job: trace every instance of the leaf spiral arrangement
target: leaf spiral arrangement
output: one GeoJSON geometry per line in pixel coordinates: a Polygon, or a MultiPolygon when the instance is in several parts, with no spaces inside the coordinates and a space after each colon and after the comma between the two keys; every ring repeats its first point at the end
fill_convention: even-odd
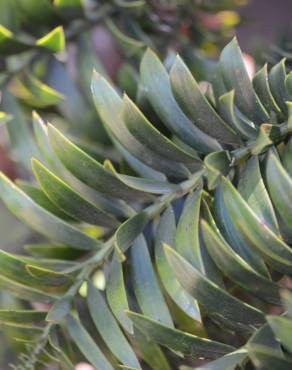
{"type": "Polygon", "coordinates": [[[30,172],[30,157],[37,157],[38,151],[30,135],[30,114],[32,109],[37,109],[45,119],[51,120],[53,115],[63,126],[70,128],[70,134],[78,138],[79,144],[90,143],[98,153],[110,145],[101,123],[97,118],[90,94],[90,84],[92,68],[96,69],[105,76],[107,72],[122,89],[126,88],[130,95],[136,95],[137,65],[147,46],[153,48],[163,59],[173,49],[178,50],[187,55],[189,65],[193,65],[198,58],[195,52],[206,44],[216,53],[216,45],[223,41],[238,19],[237,13],[229,10],[239,5],[239,0],[197,2],[192,0],[182,1],[132,1],[114,0],[108,1],[86,0],[2,0],[0,6],[0,88],[3,94],[1,101],[0,125],[10,121],[7,130],[10,146],[11,159],[16,162],[17,172],[30,172]],[[218,27],[215,32],[203,25],[203,16],[208,17],[219,17],[218,27]],[[225,17],[234,18],[234,22],[224,22],[225,17]]]}
{"type": "Polygon", "coordinates": [[[168,72],[153,51],[148,50],[142,59],[140,77],[140,101],[151,106],[151,118],[147,118],[134,102],[124,94],[122,98],[103,77],[95,73],[92,80],[92,93],[98,113],[110,138],[125,160],[118,170],[111,161],[100,162],[65,136],[51,124],[46,125],[37,114],[33,115],[34,139],[42,158],[32,160],[32,166],[38,185],[21,181],[14,184],[2,174],[0,178],[0,196],[9,209],[21,220],[50,241],[26,246],[31,256],[17,256],[1,251],[0,286],[21,299],[50,304],[48,311],[0,311],[0,320],[5,327],[14,327],[16,339],[35,342],[42,334],[46,341],[46,355],[65,369],[71,369],[80,353],[97,369],[110,370],[118,368],[166,370],[175,369],[290,369],[292,364],[291,331],[291,313],[292,297],[287,282],[292,271],[291,231],[292,209],[291,73],[287,73],[283,60],[268,71],[266,65],[249,81],[238,44],[235,38],[223,51],[206,94],[202,93],[198,83],[178,56],[168,72]],[[104,292],[96,287],[95,275],[102,268],[107,283],[104,292]],[[79,294],[85,282],[87,289],[86,294],[79,294]],[[270,314],[276,309],[283,314],[279,316],[270,314]]]}

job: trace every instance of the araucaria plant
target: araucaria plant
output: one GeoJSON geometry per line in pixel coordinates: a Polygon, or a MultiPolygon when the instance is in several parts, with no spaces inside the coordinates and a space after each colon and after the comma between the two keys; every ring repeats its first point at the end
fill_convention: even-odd
{"type": "Polygon", "coordinates": [[[180,370],[198,369],[221,370],[249,369],[292,370],[292,296],[290,292],[292,268],[292,112],[292,73],[287,73],[284,60],[268,70],[266,65],[257,72],[252,81],[248,77],[236,39],[224,48],[205,95],[181,59],[177,56],[168,72],[152,50],[147,50],[141,62],[140,77],[141,110],[126,94],[120,96],[106,79],[94,72],[92,80],[92,92],[96,108],[107,133],[124,160],[114,163],[108,160],[102,163],[78,146],[51,124],[46,125],[36,113],[32,116],[39,157],[32,159],[32,167],[37,183],[19,182],[14,184],[2,174],[0,178],[0,196],[8,208],[22,221],[43,236],[39,243],[24,246],[29,255],[15,255],[2,251],[0,255],[0,287],[25,302],[22,310],[0,310],[1,325],[12,337],[25,342],[28,348],[18,359],[23,369],[40,368],[43,363],[57,362],[60,369],[73,369],[78,361],[85,360],[99,370],[127,369],[180,370]],[[35,302],[45,303],[43,311],[35,311],[35,302]],[[147,106],[147,117],[141,112],[147,106]]]}

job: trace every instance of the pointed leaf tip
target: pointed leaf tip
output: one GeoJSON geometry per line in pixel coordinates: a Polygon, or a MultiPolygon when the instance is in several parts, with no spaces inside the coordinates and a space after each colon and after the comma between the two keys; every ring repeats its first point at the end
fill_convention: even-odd
{"type": "Polygon", "coordinates": [[[61,52],[65,50],[65,37],[64,30],[62,26],[58,26],[46,35],[36,41],[36,45],[43,47],[52,51],[55,53],[61,52]]]}

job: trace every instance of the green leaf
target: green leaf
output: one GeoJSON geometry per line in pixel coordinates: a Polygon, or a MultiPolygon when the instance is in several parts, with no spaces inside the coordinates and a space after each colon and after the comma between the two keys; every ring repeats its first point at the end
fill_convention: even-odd
{"type": "Polygon", "coordinates": [[[170,247],[164,244],[164,250],[168,260],[177,278],[183,287],[202,305],[213,320],[222,324],[226,327],[236,330],[242,333],[246,333],[254,331],[256,328],[261,326],[265,321],[263,313],[255,308],[234,297],[207,278],[202,275],[199,271],[192,266],[182,257],[170,247]]]}
{"type": "Polygon", "coordinates": [[[289,318],[283,317],[269,316],[268,315],[267,320],[274,333],[276,337],[287,350],[291,353],[292,353],[291,333],[292,331],[292,320],[289,318]]]}
{"type": "Polygon", "coordinates": [[[49,293],[42,290],[42,291],[36,289],[23,284],[17,283],[14,279],[9,279],[5,277],[0,274],[0,287],[2,291],[6,291],[10,294],[20,299],[33,302],[52,303],[56,297],[53,293],[49,293]]]}
{"type": "Polygon", "coordinates": [[[291,71],[286,75],[285,80],[285,86],[290,96],[291,94],[292,96],[292,73],[291,71]]]}
{"type": "Polygon", "coordinates": [[[32,111],[32,119],[34,136],[37,147],[42,157],[50,167],[56,171],[59,169],[60,171],[60,164],[57,157],[53,151],[50,145],[48,138],[48,128],[43,120],[36,111],[32,111]]]}
{"type": "MultiPolygon", "coordinates": [[[[56,286],[61,287],[61,285],[71,285],[73,281],[73,278],[67,274],[60,272],[57,271],[57,261],[52,262],[53,265],[56,266],[56,269],[50,269],[46,266],[43,266],[43,261],[40,261],[40,266],[31,264],[28,262],[25,266],[25,268],[32,277],[36,279],[36,282],[38,282],[49,286],[52,287],[56,286]]],[[[25,262],[27,258],[24,258],[24,262],[25,262]]],[[[64,265],[67,265],[66,261],[64,265]]],[[[69,265],[71,265],[70,262],[69,265]]]]}
{"type": "Polygon", "coordinates": [[[186,260],[194,266],[200,271],[205,274],[205,269],[204,262],[202,258],[201,248],[199,240],[199,222],[201,201],[202,193],[202,189],[199,189],[189,195],[185,202],[183,210],[179,220],[177,228],[175,242],[176,240],[176,248],[179,254],[183,256],[186,260]]]}
{"type": "Polygon", "coordinates": [[[213,152],[207,155],[204,160],[204,163],[207,170],[207,182],[209,190],[213,190],[217,186],[220,179],[221,175],[227,176],[232,173],[230,153],[226,151],[220,151],[216,152],[213,152]]]}
{"type": "Polygon", "coordinates": [[[31,106],[35,108],[46,108],[51,106],[56,105],[62,101],[65,97],[57,91],[52,88],[31,74],[27,72],[22,78],[15,77],[10,89],[14,94],[14,95],[20,99],[26,104],[31,106]]]}
{"type": "Polygon", "coordinates": [[[281,345],[275,336],[268,323],[266,323],[258,330],[254,333],[248,341],[248,346],[249,344],[252,348],[253,345],[258,345],[271,348],[274,352],[276,352],[281,356],[279,357],[284,357],[281,345]]]}
{"type": "MultiPolygon", "coordinates": [[[[238,184],[238,190],[244,199],[262,222],[264,222],[275,233],[279,235],[279,228],[278,224],[271,200],[270,199],[262,178],[260,170],[259,161],[258,156],[253,156],[249,159],[248,159],[242,172],[241,172],[238,184]]],[[[269,173],[269,176],[273,173],[269,173]]]]}
{"type": "Polygon", "coordinates": [[[38,327],[34,326],[29,326],[21,327],[13,325],[14,324],[1,323],[1,329],[5,331],[9,331],[9,335],[14,339],[17,341],[26,342],[34,342],[42,333],[42,329],[38,327]]]}
{"type": "Polygon", "coordinates": [[[16,310],[8,309],[6,310],[0,310],[0,323],[6,323],[21,327],[30,326],[38,324],[44,324],[45,319],[46,315],[46,311],[26,310],[16,310]]]}
{"type": "Polygon", "coordinates": [[[177,56],[170,72],[170,79],[174,95],[185,113],[195,124],[199,128],[204,132],[209,135],[216,138],[219,142],[226,143],[239,144],[240,140],[238,136],[222,119],[213,108],[201,91],[200,87],[182,60],[177,56]]]}
{"type": "MultiPolygon", "coordinates": [[[[135,328],[135,334],[132,340],[132,343],[137,352],[144,361],[154,370],[171,370],[169,363],[165,355],[159,346],[148,338],[147,335],[143,334],[139,329],[135,328]]],[[[132,325],[132,320],[131,323],[132,325]]]]}
{"type": "Polygon", "coordinates": [[[74,227],[53,215],[41,207],[19,189],[4,175],[0,173],[0,196],[7,207],[14,215],[29,226],[34,230],[52,239],[73,247],[78,249],[95,250],[103,246],[100,242],[88,236],[74,227]]]}
{"type": "Polygon", "coordinates": [[[200,160],[186,152],[161,133],[154,125],[152,125],[139,109],[130,99],[127,95],[124,95],[123,100],[122,118],[131,134],[140,142],[151,150],[162,156],[177,162],[181,162],[189,165],[194,164],[200,167],[200,160]]]}
{"type": "Polygon", "coordinates": [[[169,311],[162,294],[154,271],[145,238],[143,236],[139,236],[134,242],[131,249],[131,265],[133,288],[140,307],[143,313],[151,318],[161,322],[170,327],[173,327],[173,323],[169,311]]]}
{"type": "Polygon", "coordinates": [[[285,85],[286,74],[285,59],[282,59],[282,60],[271,68],[269,75],[269,80],[271,88],[272,93],[277,103],[283,112],[287,112],[286,100],[288,102],[291,98],[289,95],[285,85]]]}
{"type": "Polygon", "coordinates": [[[127,186],[136,190],[142,191],[146,193],[159,194],[171,193],[177,191],[177,193],[180,189],[179,185],[170,183],[166,181],[161,181],[152,179],[130,176],[121,174],[117,172],[112,164],[108,159],[104,163],[104,167],[109,170],[123,183],[127,186]]]}
{"type": "Polygon", "coordinates": [[[114,37],[117,43],[123,51],[125,55],[129,57],[141,52],[141,49],[145,47],[144,43],[126,35],[120,31],[118,27],[115,24],[110,18],[106,18],[106,25],[111,32],[114,37]]]}
{"type": "Polygon", "coordinates": [[[4,277],[8,279],[14,280],[21,284],[26,284],[26,285],[42,291],[50,292],[55,293],[62,292],[66,290],[71,282],[71,280],[68,276],[49,270],[42,268],[43,267],[29,265],[19,257],[17,257],[2,250],[0,252],[0,262],[1,270],[0,274],[4,277]]]}
{"type": "Polygon", "coordinates": [[[63,52],[65,49],[65,37],[64,30],[62,26],[58,26],[46,35],[36,41],[36,45],[40,46],[49,50],[55,53],[63,52]]]}
{"type": "Polygon", "coordinates": [[[53,2],[54,6],[59,8],[60,7],[69,7],[73,6],[80,7],[81,5],[81,0],[54,0],[53,2]]]}
{"type": "Polygon", "coordinates": [[[286,144],[284,149],[282,153],[282,157],[281,157],[283,165],[285,168],[291,179],[292,177],[292,154],[291,156],[292,150],[292,139],[290,136],[290,138],[286,144]]]}
{"type": "Polygon", "coordinates": [[[43,208],[60,218],[67,221],[74,221],[74,219],[65,213],[53,203],[41,189],[35,186],[30,183],[20,180],[16,180],[16,185],[35,202],[43,208]]]}
{"type": "Polygon", "coordinates": [[[223,75],[225,84],[229,90],[235,89],[235,100],[236,104],[243,114],[244,114],[256,124],[260,124],[267,121],[269,117],[267,113],[253,89],[252,84],[247,73],[239,46],[236,38],[234,38],[223,50],[220,57],[220,65],[223,75]]]}
{"type": "Polygon", "coordinates": [[[272,282],[262,277],[253,270],[240,256],[236,254],[223,238],[213,221],[212,227],[205,221],[201,220],[203,238],[210,255],[219,269],[223,272],[222,273],[232,280],[244,289],[272,304],[280,305],[279,287],[272,282]]]}
{"type": "Polygon", "coordinates": [[[142,212],[137,214],[130,218],[120,225],[115,234],[115,242],[118,249],[124,252],[130,247],[133,242],[142,232],[144,228],[149,220],[149,216],[146,212],[142,212]]]}
{"type": "Polygon", "coordinates": [[[157,269],[162,283],[166,291],[173,300],[187,315],[197,321],[201,321],[201,315],[197,303],[189,293],[185,291],[175,277],[171,268],[168,263],[162,247],[163,242],[175,247],[175,236],[176,228],[174,211],[170,205],[161,217],[156,233],[155,240],[155,257],[157,269]]]}
{"type": "Polygon", "coordinates": [[[41,243],[36,244],[25,244],[24,249],[30,254],[38,258],[43,258],[67,260],[73,260],[82,256],[84,252],[80,250],[74,249],[69,246],[66,246],[61,244],[41,243]]]}
{"type": "Polygon", "coordinates": [[[22,52],[25,51],[31,47],[30,45],[16,38],[14,34],[12,32],[2,25],[0,25],[0,52],[2,56],[17,54],[22,52]]]}
{"type": "Polygon", "coordinates": [[[157,154],[140,143],[128,130],[121,117],[123,106],[123,101],[111,85],[102,77],[95,72],[94,71],[91,87],[96,108],[110,136],[116,140],[132,154],[138,159],[147,165],[170,176],[177,177],[188,177],[189,172],[183,164],[177,163],[170,160],[157,154]]]}
{"type": "Polygon", "coordinates": [[[136,191],[126,186],[102,166],[102,165],[87,154],[70,141],[55,128],[51,125],[48,125],[48,131],[49,139],[53,149],[64,166],[75,176],[89,186],[107,195],[126,200],[134,200],[149,197],[142,192],[136,191]]]}
{"type": "Polygon", "coordinates": [[[167,180],[165,174],[155,170],[149,166],[148,166],[139,160],[134,156],[127,150],[116,140],[112,137],[112,140],[114,144],[132,169],[138,174],[142,177],[151,179],[156,180],[163,181],[167,180]]]}
{"type": "Polygon", "coordinates": [[[89,284],[87,299],[88,305],[91,316],[95,324],[98,331],[107,345],[110,350],[121,363],[129,367],[140,369],[141,368],[136,356],[117,323],[114,317],[110,311],[103,297],[99,291],[90,283],[89,284]]]}
{"type": "Polygon", "coordinates": [[[279,213],[282,218],[285,222],[291,229],[292,225],[292,179],[282,165],[280,161],[272,150],[269,150],[266,159],[266,170],[265,168],[266,175],[265,177],[268,190],[274,205],[276,209],[279,213]]]}
{"type": "Polygon", "coordinates": [[[132,323],[124,312],[129,309],[129,308],[124,278],[122,265],[115,252],[111,262],[110,269],[108,279],[106,287],[106,294],[108,303],[113,313],[120,324],[125,330],[131,334],[135,333],[134,332],[132,323]]]}
{"type": "Polygon", "coordinates": [[[252,121],[251,121],[242,115],[240,113],[236,108],[234,102],[235,94],[235,90],[232,90],[224,94],[219,97],[218,106],[220,112],[222,116],[231,127],[244,139],[255,138],[257,131],[252,121]]]}
{"type": "Polygon", "coordinates": [[[208,364],[200,366],[200,367],[193,368],[185,366],[180,367],[180,370],[231,370],[235,370],[235,368],[239,365],[247,358],[248,352],[246,349],[240,349],[238,350],[230,353],[214,361],[208,363],[208,364]]]}
{"type": "Polygon", "coordinates": [[[256,214],[248,205],[230,182],[222,176],[221,188],[222,187],[224,202],[231,218],[237,231],[247,243],[258,251],[268,263],[269,263],[276,269],[285,273],[291,273],[292,269],[292,251],[279,237],[260,220],[256,214]]]}
{"type": "Polygon", "coordinates": [[[290,359],[281,357],[277,352],[268,347],[253,344],[246,346],[249,352],[249,356],[257,369],[276,370],[290,370],[292,365],[292,361],[290,359]]]}
{"type": "Polygon", "coordinates": [[[98,369],[107,370],[113,370],[112,366],[103,354],[97,345],[78,319],[71,315],[69,315],[67,319],[67,329],[71,337],[85,357],[92,365],[98,369]]]}
{"type": "Polygon", "coordinates": [[[193,335],[164,325],[145,316],[129,311],[127,313],[137,328],[141,330],[149,339],[174,351],[180,352],[193,358],[202,357],[210,358],[211,359],[216,358],[232,351],[233,347],[207,339],[199,337],[193,335]]]}
{"type": "Polygon", "coordinates": [[[144,55],[141,64],[141,76],[142,82],[146,90],[146,95],[158,116],[159,116],[168,129],[193,148],[203,153],[207,153],[214,150],[220,150],[221,148],[219,143],[214,139],[204,133],[191,122],[182,111],[175,100],[172,93],[169,78],[162,64],[154,53],[149,48],[144,55]]]}
{"type": "Polygon", "coordinates": [[[282,112],[281,111],[272,93],[268,77],[267,63],[254,75],[252,83],[255,90],[261,101],[265,107],[268,112],[274,111],[274,112],[278,113],[282,112]]]}
{"type": "Polygon", "coordinates": [[[90,224],[95,224],[107,227],[114,227],[118,225],[118,221],[108,214],[97,208],[91,203],[82,197],[63,181],[55,175],[42,164],[38,161],[33,159],[32,164],[34,173],[43,190],[51,201],[58,207],[70,216],[90,224]]]}
{"type": "Polygon", "coordinates": [[[242,258],[259,274],[269,279],[270,279],[270,275],[265,263],[257,251],[250,247],[250,244],[247,244],[244,238],[238,232],[235,226],[234,221],[236,220],[232,220],[224,202],[222,188],[218,186],[215,191],[214,213],[217,224],[224,237],[229,244],[236,253],[242,258]]]}
{"type": "Polygon", "coordinates": [[[200,240],[199,235],[199,225],[202,191],[203,190],[199,189],[190,194],[186,200],[177,228],[176,237],[176,246],[177,252],[199,271],[217,284],[222,285],[221,279],[219,278],[218,271],[212,260],[200,240]]]}

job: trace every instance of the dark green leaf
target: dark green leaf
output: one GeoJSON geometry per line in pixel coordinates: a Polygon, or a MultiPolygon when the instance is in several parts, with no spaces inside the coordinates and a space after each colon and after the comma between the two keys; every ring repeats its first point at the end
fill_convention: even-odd
{"type": "Polygon", "coordinates": [[[67,329],[70,335],[80,350],[91,364],[98,369],[107,370],[113,370],[112,366],[103,354],[97,345],[78,319],[71,315],[69,315],[67,319],[67,329]]]}
{"type": "Polygon", "coordinates": [[[23,192],[19,189],[4,175],[0,173],[0,195],[2,199],[11,212],[17,216],[22,221],[36,231],[50,238],[78,249],[82,249],[91,250],[100,248],[102,244],[98,241],[88,236],[69,224],[58,218],[41,207],[37,204],[23,192]]]}
{"type": "Polygon", "coordinates": [[[121,117],[123,106],[123,101],[111,85],[102,77],[95,72],[93,76],[91,87],[96,108],[110,135],[138,159],[147,165],[170,176],[179,177],[188,177],[189,172],[184,165],[170,160],[157,154],[143,145],[130,133],[121,117]],[[175,164],[177,168],[173,168],[175,164]]]}
{"type": "Polygon", "coordinates": [[[275,100],[271,90],[268,77],[267,64],[265,64],[255,75],[252,82],[255,90],[261,101],[265,107],[268,112],[275,111],[273,112],[280,113],[280,109],[278,105],[275,100]]]}
{"type": "MultiPolygon", "coordinates": [[[[260,297],[270,303],[280,305],[279,288],[276,284],[262,277],[255,272],[240,256],[236,254],[223,238],[213,222],[212,226],[202,220],[202,225],[203,237],[210,255],[213,259],[219,269],[229,278],[235,282],[244,289],[252,292],[255,296],[260,297]]],[[[213,220],[209,220],[210,223],[213,220]]]]}
{"type": "Polygon", "coordinates": [[[236,110],[234,100],[235,94],[235,90],[231,90],[231,91],[224,94],[219,97],[218,106],[220,112],[222,116],[231,127],[244,139],[256,138],[256,129],[251,121],[242,115],[240,115],[238,110],[236,110]]]}
{"type": "Polygon", "coordinates": [[[109,275],[106,287],[106,294],[108,303],[113,313],[118,321],[125,330],[131,334],[133,334],[133,327],[132,323],[124,312],[129,309],[129,308],[126,290],[124,280],[122,265],[116,253],[114,253],[111,263],[110,268],[109,275]]]}
{"type": "Polygon", "coordinates": [[[151,318],[163,323],[168,326],[173,327],[173,323],[169,311],[162,294],[154,271],[148,249],[145,238],[143,236],[139,236],[134,242],[131,249],[131,265],[133,286],[137,300],[143,313],[151,318]]]}
{"type": "Polygon", "coordinates": [[[134,347],[145,362],[154,370],[171,370],[170,366],[166,357],[160,347],[154,342],[149,339],[146,335],[142,333],[139,329],[135,328],[135,334],[132,340],[134,347]]]}
{"type": "Polygon", "coordinates": [[[260,124],[267,121],[269,117],[267,113],[253,89],[252,84],[247,73],[239,46],[236,38],[234,38],[223,50],[220,57],[220,64],[226,86],[230,90],[235,89],[235,100],[236,104],[243,114],[244,114],[256,124],[260,124]]]}
{"type": "Polygon", "coordinates": [[[196,164],[200,167],[200,162],[195,156],[195,158],[188,153],[178,147],[178,146],[165,136],[151,124],[139,109],[125,94],[123,100],[123,105],[122,116],[125,123],[131,134],[139,141],[150,149],[154,151],[158,154],[162,156],[177,162],[181,162],[187,164],[196,164]]]}
{"type": "Polygon", "coordinates": [[[14,324],[12,325],[21,326],[27,326],[32,325],[43,324],[46,316],[46,311],[26,310],[14,310],[10,309],[12,310],[0,310],[0,322],[14,324]]]}
{"type": "Polygon", "coordinates": [[[283,112],[287,112],[287,110],[286,101],[290,101],[290,97],[285,85],[286,73],[285,63],[285,59],[282,59],[279,63],[272,67],[269,74],[269,80],[272,93],[277,103],[283,112]]]}
{"type": "Polygon", "coordinates": [[[268,190],[274,205],[277,210],[286,224],[290,227],[292,227],[292,179],[282,165],[280,161],[276,156],[272,150],[270,150],[267,155],[266,164],[266,181],[268,190]]]}
{"type": "MultiPolygon", "coordinates": [[[[254,156],[247,160],[246,164],[240,176],[238,184],[238,190],[244,199],[262,222],[264,222],[275,233],[279,235],[279,228],[275,213],[270,199],[267,191],[264,184],[260,171],[259,160],[257,156],[254,156]]],[[[269,173],[269,177],[273,174],[269,173]]]]}
{"type": "Polygon", "coordinates": [[[137,328],[144,332],[147,337],[156,343],[160,344],[167,347],[172,350],[177,351],[194,358],[202,357],[211,358],[216,358],[232,351],[233,347],[207,339],[198,337],[164,325],[145,316],[129,311],[127,313],[137,328]]]}
{"type": "Polygon", "coordinates": [[[292,252],[289,246],[284,243],[279,237],[260,220],[256,214],[248,205],[230,182],[226,178],[222,177],[221,187],[222,187],[224,202],[235,227],[242,238],[260,253],[266,261],[272,265],[276,269],[285,273],[291,273],[292,269],[292,252]]]}
{"type": "Polygon", "coordinates": [[[58,207],[70,216],[90,224],[95,224],[107,227],[114,227],[118,225],[118,221],[108,214],[97,208],[91,203],[82,197],[63,181],[55,175],[53,173],[37,160],[33,160],[32,165],[35,175],[43,190],[51,201],[58,207]]]}
{"type": "Polygon", "coordinates": [[[142,82],[146,90],[146,95],[157,114],[169,129],[182,140],[200,152],[207,153],[213,150],[220,150],[220,146],[216,141],[196,127],[185,115],[181,110],[174,98],[172,94],[169,78],[162,64],[154,53],[148,49],[143,58],[141,64],[141,76],[142,82]]]}
{"type": "Polygon", "coordinates": [[[183,287],[195,298],[202,304],[208,313],[216,322],[223,323],[226,327],[243,332],[250,332],[261,326],[265,321],[263,313],[255,308],[234,297],[205,277],[169,246],[164,245],[164,249],[168,260],[177,278],[183,287]]]}
{"type": "Polygon", "coordinates": [[[204,365],[194,368],[183,366],[179,369],[182,370],[234,370],[238,366],[247,358],[248,352],[246,349],[240,349],[238,350],[230,353],[214,361],[208,363],[208,364],[204,365]]]}
{"type": "Polygon", "coordinates": [[[20,180],[16,180],[16,185],[35,202],[43,208],[60,218],[67,221],[77,221],[65,213],[53,203],[41,189],[25,181],[20,180]]]}
{"type": "Polygon", "coordinates": [[[222,188],[217,186],[215,193],[214,211],[216,222],[222,234],[226,240],[235,252],[244,260],[259,274],[269,279],[270,275],[265,263],[256,250],[250,247],[250,245],[246,243],[245,239],[238,232],[234,224],[234,220],[231,218],[229,213],[224,202],[222,188]]]}
{"type": "Polygon", "coordinates": [[[172,85],[172,89],[177,100],[185,113],[196,125],[200,129],[207,134],[218,139],[219,142],[237,144],[241,142],[238,136],[223,120],[216,112],[203,94],[198,84],[182,60],[177,56],[170,72],[170,80],[172,85]]]}
{"type": "Polygon", "coordinates": [[[156,265],[160,278],[165,289],[176,304],[188,315],[192,318],[199,321],[201,320],[201,315],[197,303],[189,293],[185,291],[175,277],[171,268],[169,265],[163,250],[162,244],[166,243],[171,246],[175,246],[175,231],[176,233],[175,216],[172,207],[169,207],[161,217],[156,233],[155,252],[156,265]]]}
{"type": "Polygon", "coordinates": [[[292,320],[289,318],[283,317],[269,316],[268,315],[267,320],[274,333],[276,337],[287,350],[291,353],[292,353],[292,344],[291,340],[292,326],[292,320]]]}
{"type": "Polygon", "coordinates": [[[71,142],[55,128],[53,126],[49,125],[48,131],[50,142],[54,150],[58,157],[67,169],[75,176],[89,186],[107,195],[127,200],[143,199],[146,195],[143,193],[129,188],[122,183],[99,163],[71,142]]]}
{"type": "Polygon", "coordinates": [[[99,291],[90,283],[89,284],[87,298],[89,310],[92,318],[100,334],[110,350],[116,357],[121,363],[127,366],[139,369],[141,368],[136,356],[117,323],[114,317],[110,311],[103,297],[99,291]]]}

